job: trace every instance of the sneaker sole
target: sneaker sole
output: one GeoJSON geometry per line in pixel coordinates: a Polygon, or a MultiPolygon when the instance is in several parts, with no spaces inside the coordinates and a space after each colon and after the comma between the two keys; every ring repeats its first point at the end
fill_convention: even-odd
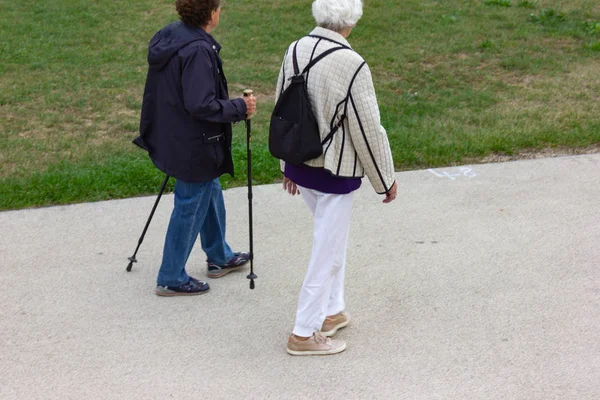
{"type": "Polygon", "coordinates": [[[301,356],[322,355],[331,355],[340,353],[344,351],[347,347],[346,343],[344,343],[344,345],[338,348],[327,351],[300,351],[292,350],[288,348],[286,349],[288,354],[296,356],[301,356]]]}
{"type": "Polygon", "coordinates": [[[207,274],[208,277],[213,279],[222,277],[226,275],[231,272],[240,270],[244,268],[246,264],[246,263],[239,266],[223,269],[215,273],[209,272],[207,274]]]}
{"type": "Polygon", "coordinates": [[[156,295],[163,297],[167,297],[188,296],[194,296],[203,294],[208,293],[210,289],[207,290],[198,292],[191,293],[179,292],[164,292],[157,290],[155,290],[156,295]]]}
{"type": "Polygon", "coordinates": [[[346,321],[338,325],[331,330],[326,332],[321,331],[320,333],[325,336],[328,337],[334,336],[337,332],[339,330],[348,326],[350,322],[350,318],[349,317],[346,321]]]}

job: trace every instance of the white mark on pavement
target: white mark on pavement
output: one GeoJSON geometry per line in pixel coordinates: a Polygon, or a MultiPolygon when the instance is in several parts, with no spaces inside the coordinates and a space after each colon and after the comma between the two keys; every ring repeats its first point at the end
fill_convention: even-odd
{"type": "Polygon", "coordinates": [[[432,169],[428,169],[428,171],[440,178],[447,178],[451,180],[455,180],[460,177],[465,177],[472,178],[478,175],[469,167],[461,167],[458,173],[454,172],[454,173],[446,171],[436,170],[432,169]]]}

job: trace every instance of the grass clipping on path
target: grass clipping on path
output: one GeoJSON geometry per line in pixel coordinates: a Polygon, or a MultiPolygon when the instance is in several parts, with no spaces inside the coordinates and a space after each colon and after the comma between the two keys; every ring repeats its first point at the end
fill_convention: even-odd
{"type": "MultiPolygon", "coordinates": [[[[600,7],[597,1],[503,1],[373,0],[366,3],[364,15],[348,40],[367,61],[373,73],[384,126],[388,131],[397,170],[442,166],[511,158],[542,151],[548,154],[594,151],[600,142],[600,7]]],[[[130,143],[137,131],[145,75],[147,44],[154,32],[177,18],[172,1],[139,0],[135,2],[55,0],[41,1],[4,2],[0,20],[5,39],[0,45],[0,210],[124,197],[154,193],[163,179],[144,153],[130,143]]],[[[268,120],[273,104],[276,78],[287,44],[312,30],[311,1],[287,1],[243,0],[226,4],[214,36],[224,47],[222,53],[232,96],[239,96],[244,88],[253,88],[258,95],[259,111],[253,122],[253,178],[256,183],[271,183],[280,177],[277,161],[269,155],[267,145],[268,120]]],[[[236,178],[222,177],[224,187],[246,184],[245,130],[242,123],[234,127],[236,178]]]]}

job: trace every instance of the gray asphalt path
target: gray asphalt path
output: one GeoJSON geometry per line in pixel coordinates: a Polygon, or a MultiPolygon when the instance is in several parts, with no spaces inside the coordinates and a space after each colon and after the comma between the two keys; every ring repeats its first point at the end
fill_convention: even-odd
{"type": "MultiPolygon", "coordinates": [[[[276,185],[254,187],[256,290],[249,290],[245,272],[210,281],[211,293],[192,298],[159,298],[152,293],[173,198],[164,196],[131,273],[124,271],[155,198],[151,197],[0,213],[0,246],[2,281],[0,296],[0,399],[405,399],[600,400],[600,154],[398,173],[399,195],[395,202],[386,206],[366,182],[356,196],[349,248],[346,297],[353,324],[338,334],[349,343],[347,352],[331,357],[291,357],[283,350],[293,324],[297,295],[310,254],[312,220],[300,197],[289,197],[276,185]]],[[[228,214],[228,238],[235,250],[246,250],[248,233],[246,187],[225,191],[228,214]]],[[[188,271],[200,279],[205,276],[204,255],[198,245],[190,256],[188,271]]]]}

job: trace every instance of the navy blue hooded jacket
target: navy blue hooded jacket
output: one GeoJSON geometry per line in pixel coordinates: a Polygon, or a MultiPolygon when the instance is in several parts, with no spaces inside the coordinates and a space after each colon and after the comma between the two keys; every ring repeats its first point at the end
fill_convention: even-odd
{"type": "Polygon", "coordinates": [[[233,162],[231,152],[232,132],[231,123],[244,120],[247,109],[243,98],[229,100],[227,85],[219,55],[221,47],[210,34],[199,28],[194,28],[176,21],[155,34],[149,45],[148,60],[149,66],[143,100],[140,125],[140,135],[133,142],[147,151],[156,167],[167,174],[185,182],[202,182],[214,179],[226,173],[233,175],[233,162]]]}

